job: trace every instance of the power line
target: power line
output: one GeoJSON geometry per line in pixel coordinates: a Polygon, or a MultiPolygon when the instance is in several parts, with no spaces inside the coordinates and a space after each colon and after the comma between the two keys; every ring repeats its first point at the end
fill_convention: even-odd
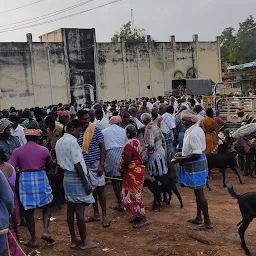
{"type": "Polygon", "coordinates": [[[89,3],[96,0],[90,0],[74,5],[70,6],[66,8],[47,14],[32,18],[20,21],[7,24],[2,24],[1,27],[7,27],[13,25],[24,23],[24,24],[16,26],[12,26],[12,27],[6,29],[10,29],[18,27],[29,24],[42,20],[49,18],[54,16],[65,12],[79,7],[89,3]]]}
{"type": "Polygon", "coordinates": [[[3,11],[0,12],[0,14],[1,14],[14,11],[19,9],[26,8],[26,7],[34,5],[41,2],[46,1],[44,0],[37,0],[39,1],[32,2],[32,3],[21,6],[14,8],[3,11]]]}
{"type": "Polygon", "coordinates": [[[40,23],[39,23],[32,25],[22,27],[18,28],[4,30],[0,31],[0,33],[5,33],[20,30],[27,28],[29,28],[43,25],[47,24],[61,20],[72,17],[78,15],[98,9],[102,7],[103,7],[114,4],[115,3],[123,1],[124,0],[115,0],[108,3],[97,6],[93,8],[89,9],[83,11],[68,15],[58,18],[47,21],[40,23]]]}

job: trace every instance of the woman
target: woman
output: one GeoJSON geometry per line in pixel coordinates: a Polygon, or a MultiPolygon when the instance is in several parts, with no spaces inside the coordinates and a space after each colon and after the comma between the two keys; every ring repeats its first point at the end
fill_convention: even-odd
{"type": "Polygon", "coordinates": [[[196,225],[201,225],[197,228],[200,230],[205,230],[213,228],[209,215],[208,210],[208,203],[204,195],[203,189],[206,183],[208,174],[208,170],[206,157],[204,153],[206,146],[205,138],[203,130],[198,126],[198,119],[195,113],[189,110],[185,110],[181,113],[181,117],[185,127],[186,127],[186,131],[184,135],[184,141],[182,151],[182,153],[177,153],[172,161],[180,164],[179,179],[179,183],[184,186],[194,189],[196,199],[197,211],[197,215],[195,219],[189,220],[189,223],[196,225]],[[204,223],[202,217],[202,212],[204,217],[204,223]]]}
{"type": "Polygon", "coordinates": [[[150,176],[151,176],[157,179],[160,176],[167,174],[168,171],[166,159],[165,145],[165,141],[162,133],[160,128],[153,122],[152,123],[151,118],[149,114],[145,113],[141,116],[142,121],[146,127],[145,130],[144,138],[146,146],[147,151],[146,155],[148,156],[148,167],[150,176]]]}
{"type": "Polygon", "coordinates": [[[214,118],[215,122],[218,124],[219,128],[219,132],[223,131],[224,129],[228,128],[228,124],[224,121],[218,116],[218,112],[216,112],[216,116],[214,118]]]}
{"type": "Polygon", "coordinates": [[[214,119],[214,114],[212,109],[211,108],[207,108],[209,109],[206,109],[206,117],[202,120],[200,121],[199,125],[203,130],[205,134],[206,144],[205,154],[208,154],[213,152],[217,149],[218,143],[218,136],[219,128],[217,123],[214,119]]]}
{"type": "Polygon", "coordinates": [[[19,244],[18,230],[19,220],[19,207],[18,200],[16,196],[15,191],[16,173],[14,167],[7,163],[6,164],[7,159],[4,153],[3,149],[0,148],[0,169],[3,173],[7,179],[12,190],[14,195],[14,209],[10,218],[9,223],[9,229],[7,237],[8,237],[8,243],[9,255],[12,256],[21,256],[26,254],[22,251],[22,250],[19,244]]]}
{"type": "Polygon", "coordinates": [[[148,225],[147,219],[145,213],[145,207],[142,201],[142,197],[141,192],[143,185],[144,179],[145,167],[142,162],[142,147],[138,139],[136,139],[137,135],[136,128],[132,125],[127,125],[126,130],[128,141],[126,145],[125,145],[120,163],[119,170],[123,177],[122,188],[122,196],[123,206],[126,211],[133,215],[131,222],[133,222],[133,228],[140,228],[148,225]]]}
{"type": "Polygon", "coordinates": [[[150,110],[147,106],[147,101],[144,100],[142,103],[142,104],[139,109],[140,114],[146,113],[150,113],[150,110]]]}

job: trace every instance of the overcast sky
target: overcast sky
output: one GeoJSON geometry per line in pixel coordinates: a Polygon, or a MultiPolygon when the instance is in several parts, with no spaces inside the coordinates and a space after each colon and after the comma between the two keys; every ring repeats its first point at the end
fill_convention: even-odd
{"type": "MultiPolygon", "coordinates": [[[[115,31],[119,31],[120,26],[130,20],[132,8],[134,11],[135,26],[143,28],[157,41],[168,41],[169,35],[175,35],[177,41],[190,41],[193,34],[199,34],[199,40],[214,40],[217,35],[220,35],[223,29],[230,26],[237,27],[238,23],[244,20],[251,14],[256,18],[256,0],[124,0],[120,2],[70,18],[40,26],[23,29],[6,33],[1,33],[4,30],[10,30],[12,26],[20,27],[23,23],[14,23],[44,15],[84,2],[86,0],[42,0],[38,3],[30,6],[12,11],[8,10],[39,1],[41,0],[0,0],[1,7],[0,11],[0,41],[26,41],[26,33],[33,33],[33,41],[38,41],[38,36],[62,27],[85,28],[96,28],[97,42],[105,42],[109,41],[115,31]],[[5,26],[11,23],[14,25],[5,26]],[[4,13],[1,12],[8,11],[4,13]]],[[[114,0],[95,0],[90,3],[68,12],[43,20],[37,21],[39,23],[95,7],[114,0]]]]}

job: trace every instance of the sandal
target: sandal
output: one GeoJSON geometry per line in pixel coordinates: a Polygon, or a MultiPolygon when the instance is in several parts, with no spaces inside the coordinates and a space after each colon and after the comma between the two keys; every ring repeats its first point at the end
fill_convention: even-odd
{"type": "Polygon", "coordinates": [[[129,219],[129,223],[138,223],[142,220],[138,217],[132,217],[129,219]]]}
{"type": "Polygon", "coordinates": [[[195,225],[201,225],[202,223],[203,222],[196,219],[191,219],[187,221],[190,222],[188,223],[195,225]]]}
{"type": "Polygon", "coordinates": [[[104,228],[109,227],[110,227],[111,223],[112,222],[106,219],[104,219],[102,223],[102,225],[104,228]]]}
{"type": "Polygon", "coordinates": [[[96,218],[93,216],[86,218],[85,222],[87,223],[94,222],[99,222],[100,220],[100,218],[96,218]]]}
{"type": "Polygon", "coordinates": [[[34,249],[39,247],[39,245],[37,244],[32,244],[32,243],[29,239],[29,241],[24,242],[24,245],[31,248],[35,248],[34,249]]]}
{"type": "Polygon", "coordinates": [[[124,210],[124,208],[122,206],[118,205],[117,205],[113,207],[109,207],[112,209],[116,211],[118,211],[123,212],[124,210]]]}
{"type": "Polygon", "coordinates": [[[133,225],[133,228],[137,229],[140,228],[145,227],[149,225],[150,225],[148,221],[143,222],[145,221],[140,221],[140,222],[133,225]]]}
{"type": "Polygon", "coordinates": [[[52,237],[51,239],[51,236],[48,236],[44,235],[40,238],[45,241],[46,241],[48,246],[52,246],[55,245],[55,241],[52,237]]]}
{"type": "Polygon", "coordinates": [[[211,224],[209,225],[204,223],[194,228],[194,230],[202,231],[205,230],[209,230],[213,229],[213,225],[211,224]]]}

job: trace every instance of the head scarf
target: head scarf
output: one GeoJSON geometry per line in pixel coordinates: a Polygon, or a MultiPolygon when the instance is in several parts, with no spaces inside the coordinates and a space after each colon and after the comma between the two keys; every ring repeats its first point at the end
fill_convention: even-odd
{"type": "Polygon", "coordinates": [[[190,110],[185,110],[183,111],[182,111],[180,115],[181,115],[181,119],[185,118],[191,121],[192,122],[197,123],[199,120],[196,114],[194,114],[196,113],[190,110]]]}
{"type": "Polygon", "coordinates": [[[25,128],[24,131],[25,136],[41,136],[41,130],[37,129],[29,129],[25,128]]]}
{"type": "Polygon", "coordinates": [[[122,120],[120,116],[114,116],[112,117],[111,117],[109,122],[111,125],[116,124],[118,124],[122,122],[122,120]]]}
{"type": "Polygon", "coordinates": [[[4,118],[0,120],[0,134],[3,134],[5,130],[8,126],[12,124],[12,123],[9,119],[5,118],[4,118]]]}
{"type": "Polygon", "coordinates": [[[66,116],[70,118],[71,118],[70,113],[70,112],[66,110],[62,111],[60,110],[57,112],[58,116],[66,116]]]}

